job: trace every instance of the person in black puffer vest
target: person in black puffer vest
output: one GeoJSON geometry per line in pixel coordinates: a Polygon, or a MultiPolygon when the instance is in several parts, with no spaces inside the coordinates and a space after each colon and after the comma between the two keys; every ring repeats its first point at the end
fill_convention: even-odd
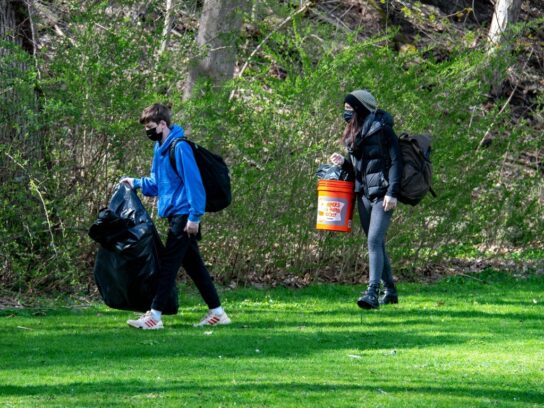
{"type": "Polygon", "coordinates": [[[390,114],[377,108],[377,101],[368,90],[356,90],[346,96],[344,102],[344,118],[347,123],[341,141],[348,151],[347,157],[335,152],[330,159],[333,164],[342,166],[344,170],[355,173],[355,190],[358,209],[363,229],[368,239],[369,261],[369,283],[367,289],[357,301],[358,306],[364,309],[378,308],[380,304],[398,303],[398,297],[393,278],[390,262],[385,249],[385,236],[391,221],[393,211],[397,205],[397,196],[399,192],[403,166],[398,140],[393,129],[393,119],[390,114]],[[383,296],[379,299],[380,279],[383,280],[385,290],[383,296]]]}

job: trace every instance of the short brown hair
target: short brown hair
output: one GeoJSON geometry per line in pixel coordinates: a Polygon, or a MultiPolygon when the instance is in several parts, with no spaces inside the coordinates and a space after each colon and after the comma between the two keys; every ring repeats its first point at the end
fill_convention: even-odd
{"type": "Polygon", "coordinates": [[[161,120],[165,121],[168,127],[170,127],[171,121],[171,114],[169,109],[167,106],[157,103],[156,103],[144,109],[141,115],[139,120],[140,124],[145,125],[150,122],[154,122],[158,124],[161,120]]]}

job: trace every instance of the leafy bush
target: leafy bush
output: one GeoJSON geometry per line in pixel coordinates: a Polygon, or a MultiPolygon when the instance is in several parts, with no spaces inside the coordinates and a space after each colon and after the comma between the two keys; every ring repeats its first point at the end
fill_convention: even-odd
{"type": "MultiPolygon", "coordinates": [[[[504,72],[510,61],[503,56],[490,56],[482,49],[468,49],[461,45],[442,61],[433,60],[432,49],[397,53],[388,46],[393,35],[362,41],[351,35],[338,44],[330,28],[295,17],[287,32],[274,32],[242,77],[219,89],[200,83],[193,100],[181,103],[181,87],[190,55],[196,55],[192,35],[182,35],[171,50],[158,57],[160,23],[147,22],[145,28],[124,18],[108,15],[104,1],[71,11],[70,40],[56,41],[39,61],[13,49],[9,57],[0,57],[0,81],[15,92],[2,94],[1,127],[17,135],[0,147],[2,178],[0,197],[2,215],[0,254],[3,283],[12,288],[77,288],[90,282],[95,246],[85,234],[100,208],[106,204],[115,183],[123,175],[143,175],[149,172],[152,148],[136,121],[143,107],[160,100],[172,103],[175,120],[190,129],[193,140],[222,153],[232,168],[234,203],[223,213],[205,215],[203,253],[214,274],[224,280],[280,280],[289,275],[350,281],[363,279],[367,254],[358,226],[352,234],[319,232],[314,229],[317,200],[315,170],[335,151],[341,151],[339,140],[344,124],[341,117],[344,94],[354,89],[368,88],[377,96],[380,106],[394,114],[397,132],[433,134],[434,187],[439,197],[425,199],[417,208],[399,207],[389,233],[388,248],[395,267],[411,271],[416,266],[457,257],[486,257],[505,247],[542,247],[541,169],[515,165],[522,152],[538,149],[541,139],[527,122],[511,123],[508,108],[501,111],[504,101],[491,105],[487,95],[492,72],[504,72]],[[495,139],[488,148],[478,148],[489,130],[495,139]],[[22,63],[26,69],[12,69],[22,63]]],[[[144,200],[153,214],[153,200],[144,200]]],[[[165,232],[165,221],[158,221],[159,229],[165,232]]],[[[250,48],[240,58],[249,58],[250,48]]]]}
{"type": "Polygon", "coordinates": [[[401,206],[390,229],[388,247],[395,265],[409,270],[431,261],[444,261],[452,257],[491,256],[489,250],[516,245],[538,245],[538,231],[543,229],[538,196],[539,174],[504,174],[504,158],[506,154],[516,155],[530,146],[531,127],[522,125],[511,127],[507,110],[497,117],[498,109],[486,112],[481,107],[487,101],[490,73],[504,68],[508,61],[491,59],[485,50],[457,49],[447,60],[439,62],[424,57],[425,52],[400,55],[383,46],[384,37],[362,43],[352,42],[343,51],[323,54],[315,66],[306,65],[301,73],[299,64],[284,80],[266,80],[266,86],[255,80],[259,73],[235,82],[222,94],[211,94],[194,102],[184,117],[193,124],[194,135],[209,143],[215,138],[219,139],[232,164],[235,193],[234,205],[222,215],[213,217],[204,249],[207,259],[212,260],[216,272],[227,278],[243,279],[308,273],[313,277],[326,277],[344,280],[361,279],[366,262],[362,235],[319,232],[314,230],[316,207],[316,181],[314,173],[319,163],[325,162],[332,152],[341,150],[338,141],[343,128],[341,116],[344,95],[352,89],[368,88],[377,96],[381,106],[395,115],[397,132],[426,133],[433,135],[434,188],[439,194],[437,199],[428,198],[416,208],[401,206]],[[498,135],[495,143],[485,150],[478,150],[479,143],[493,122],[498,135]],[[234,92],[238,96],[230,103],[226,97],[234,92]],[[521,199],[528,200],[522,212],[519,206],[521,199]],[[209,106],[224,107],[211,113],[209,106]],[[501,132],[509,132],[505,142],[501,132]]]}

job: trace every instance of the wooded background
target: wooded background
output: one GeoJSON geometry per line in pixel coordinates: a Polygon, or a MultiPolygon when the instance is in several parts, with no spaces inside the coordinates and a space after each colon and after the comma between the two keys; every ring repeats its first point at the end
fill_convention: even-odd
{"type": "MultiPolygon", "coordinates": [[[[316,213],[316,168],[341,146],[343,96],[353,89],[367,88],[377,97],[380,106],[394,114],[396,132],[427,133],[433,136],[434,187],[439,197],[428,197],[418,207],[399,207],[387,239],[396,274],[404,278],[419,278],[460,268],[477,269],[497,262],[511,269],[520,267],[542,269],[544,218],[543,162],[544,104],[544,1],[507,0],[440,0],[418,1],[392,0],[255,1],[247,0],[162,0],[144,1],[0,0],[0,282],[6,289],[28,291],[93,289],[92,270],[96,247],[86,233],[122,175],[147,175],[153,149],[137,120],[142,109],[155,101],[171,104],[175,122],[185,126],[192,139],[224,155],[232,171],[234,202],[225,212],[204,216],[202,252],[216,278],[225,283],[244,282],[301,285],[317,280],[352,282],[367,278],[365,239],[357,226],[352,234],[318,232],[314,229],[316,213]]],[[[154,200],[143,200],[154,216],[154,200]]],[[[160,220],[157,225],[163,234],[166,225],[160,220]]]]}

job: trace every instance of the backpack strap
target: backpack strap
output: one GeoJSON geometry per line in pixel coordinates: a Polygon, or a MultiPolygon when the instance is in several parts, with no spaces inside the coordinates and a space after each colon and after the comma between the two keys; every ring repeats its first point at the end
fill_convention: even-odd
{"type": "MultiPolygon", "coordinates": [[[[383,117],[380,119],[382,126],[382,134],[379,139],[380,146],[382,157],[386,164],[386,171],[388,171],[392,164],[391,159],[389,154],[389,150],[391,147],[392,143],[389,136],[384,130],[387,125],[383,117]]],[[[394,133],[391,137],[395,137],[394,133]]]]}
{"type": "Polygon", "coordinates": [[[171,144],[169,148],[169,160],[172,167],[177,176],[181,178],[181,177],[178,172],[177,167],[175,156],[175,149],[178,143],[182,141],[187,141],[186,137],[182,137],[180,138],[176,138],[171,144]]]}

